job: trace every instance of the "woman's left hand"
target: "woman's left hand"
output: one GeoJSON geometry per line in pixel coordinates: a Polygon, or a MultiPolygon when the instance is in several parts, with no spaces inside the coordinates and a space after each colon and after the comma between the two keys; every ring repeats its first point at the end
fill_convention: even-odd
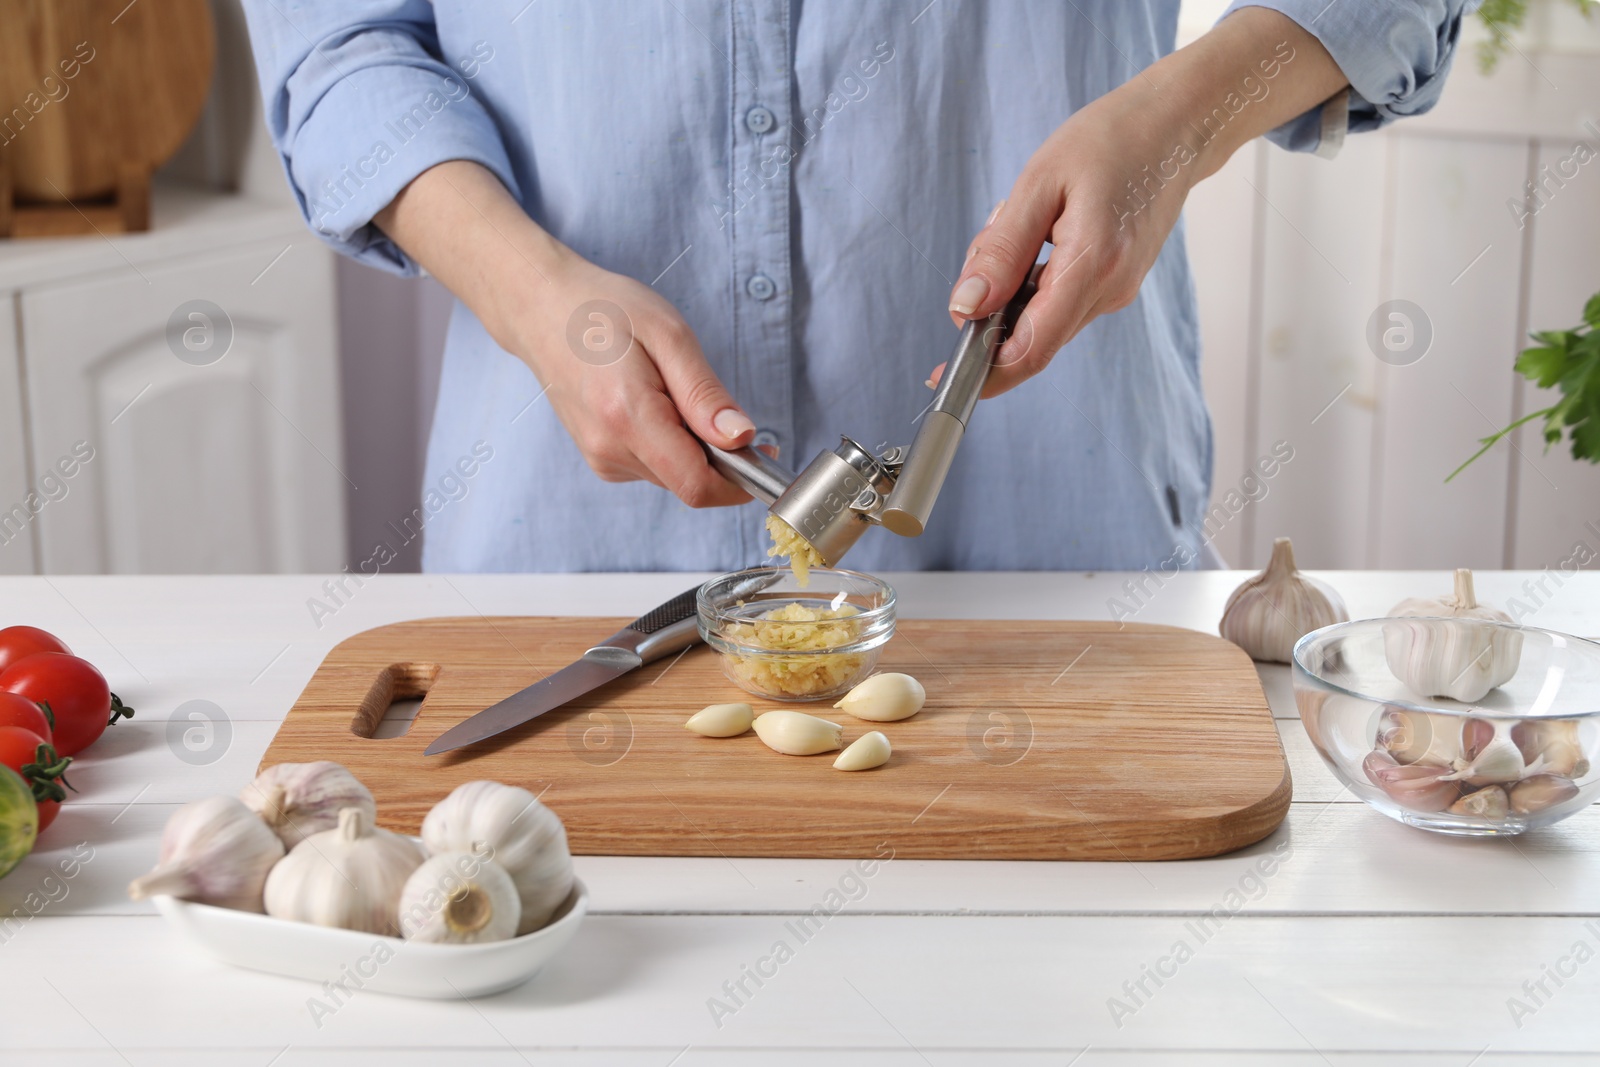
{"type": "Polygon", "coordinates": [[[973,240],[951,296],[950,313],[957,324],[999,311],[1017,291],[1047,240],[1054,246],[1037,290],[996,359],[982,395],[989,397],[1005,392],[1044,369],[1060,348],[1097,316],[1129,306],[1159,254],[1195,182],[1217,170],[1238,146],[1317,105],[1347,84],[1343,74],[1318,41],[1286,16],[1266,8],[1247,8],[1233,14],[1194,44],[1175,52],[1079,111],[1055,130],[1025,166],[1012,189],[973,240]],[[1225,123],[1203,124],[1230,96],[1251,101],[1236,113],[1224,108],[1225,123]]]}

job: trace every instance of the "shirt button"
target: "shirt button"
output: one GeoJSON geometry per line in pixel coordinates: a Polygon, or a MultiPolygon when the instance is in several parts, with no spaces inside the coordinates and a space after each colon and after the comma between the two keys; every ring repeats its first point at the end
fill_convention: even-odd
{"type": "Polygon", "coordinates": [[[762,428],[757,430],[752,441],[752,446],[763,446],[774,447],[778,445],[778,435],[770,429],[762,428]]]}
{"type": "Polygon", "coordinates": [[[759,301],[766,301],[770,299],[776,294],[777,288],[775,283],[770,277],[759,273],[752,276],[747,283],[747,291],[750,296],[759,301]]]}
{"type": "Polygon", "coordinates": [[[776,120],[773,112],[761,105],[750,109],[746,115],[746,125],[751,132],[758,135],[764,134],[773,128],[776,120]]]}

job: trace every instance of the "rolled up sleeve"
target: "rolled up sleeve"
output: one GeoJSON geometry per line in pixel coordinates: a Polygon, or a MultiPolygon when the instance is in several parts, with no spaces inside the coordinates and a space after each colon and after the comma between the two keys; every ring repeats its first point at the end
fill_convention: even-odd
{"type": "Polygon", "coordinates": [[[300,208],[311,229],[339,252],[400,274],[418,274],[418,266],[372,224],[372,219],[414,178],[437,163],[458,159],[478,162],[491,170],[516,194],[514,175],[501,135],[472,87],[473,57],[458,57],[458,67],[442,55],[429,0],[243,0],[268,126],[300,208]]]}
{"type": "Polygon", "coordinates": [[[1284,14],[1318,39],[1348,78],[1351,89],[1268,133],[1268,139],[1290,150],[1331,154],[1348,132],[1374,130],[1395,120],[1425,112],[1437,102],[1459,44],[1462,19],[1480,5],[1478,0],[1234,0],[1222,18],[1244,7],[1265,7],[1284,14]]]}

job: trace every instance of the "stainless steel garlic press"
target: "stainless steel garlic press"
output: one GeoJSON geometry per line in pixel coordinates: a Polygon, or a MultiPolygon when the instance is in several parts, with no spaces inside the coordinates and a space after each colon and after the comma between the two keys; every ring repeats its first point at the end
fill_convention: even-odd
{"type": "Polygon", "coordinates": [[[822,451],[798,474],[752,447],[728,451],[703,443],[714,469],[769,505],[769,510],[807,539],[828,566],[834,566],[866,531],[876,525],[902,536],[918,537],[924,530],[998,351],[1036,290],[1041,264],[1036,264],[1019,291],[1002,311],[966,322],[911,446],[893,446],[876,455],[846,435],[836,449],[822,451]]]}

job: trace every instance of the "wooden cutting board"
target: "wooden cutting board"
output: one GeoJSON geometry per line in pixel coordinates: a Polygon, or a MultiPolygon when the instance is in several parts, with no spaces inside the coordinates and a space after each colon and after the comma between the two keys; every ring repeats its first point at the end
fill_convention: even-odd
{"type": "Polygon", "coordinates": [[[149,176],[179,149],[201,115],[211,85],[215,45],[211,6],[206,0],[162,0],[156,3],[121,0],[0,0],[0,236],[32,237],[138,231],[149,228],[149,176]]]}
{"type": "Polygon", "coordinates": [[[477,746],[429,758],[421,752],[441,731],[570,662],[628,619],[478,617],[413,620],[363,632],[339,644],[320,665],[268,749],[261,766],[328,758],[343,763],[372,789],[382,826],[414,834],[430,807],[461,782],[487,778],[527,787],[563,818],[574,854],[835,857],[957,858],[1143,860],[1202,857],[1236,849],[1265,837],[1282,821],[1290,801],[1290,775],[1268,705],[1249,657],[1219,637],[1163,626],[1087,622],[902,620],[878,667],[915,675],[929,693],[923,712],[900,723],[870,724],[820,705],[792,705],[842,723],[847,742],[876,727],[888,735],[895,751],[889,764],[869,772],[836,772],[831,756],[793,757],[772,752],[754,736],[709,740],[682,728],[689,715],[710,703],[748,699],[761,711],[781,706],[752,700],[721,675],[715,652],[698,645],[679,658],[650,664],[569,705],[477,746]],[[409,733],[385,740],[370,737],[392,698],[427,694],[409,733]]]}

